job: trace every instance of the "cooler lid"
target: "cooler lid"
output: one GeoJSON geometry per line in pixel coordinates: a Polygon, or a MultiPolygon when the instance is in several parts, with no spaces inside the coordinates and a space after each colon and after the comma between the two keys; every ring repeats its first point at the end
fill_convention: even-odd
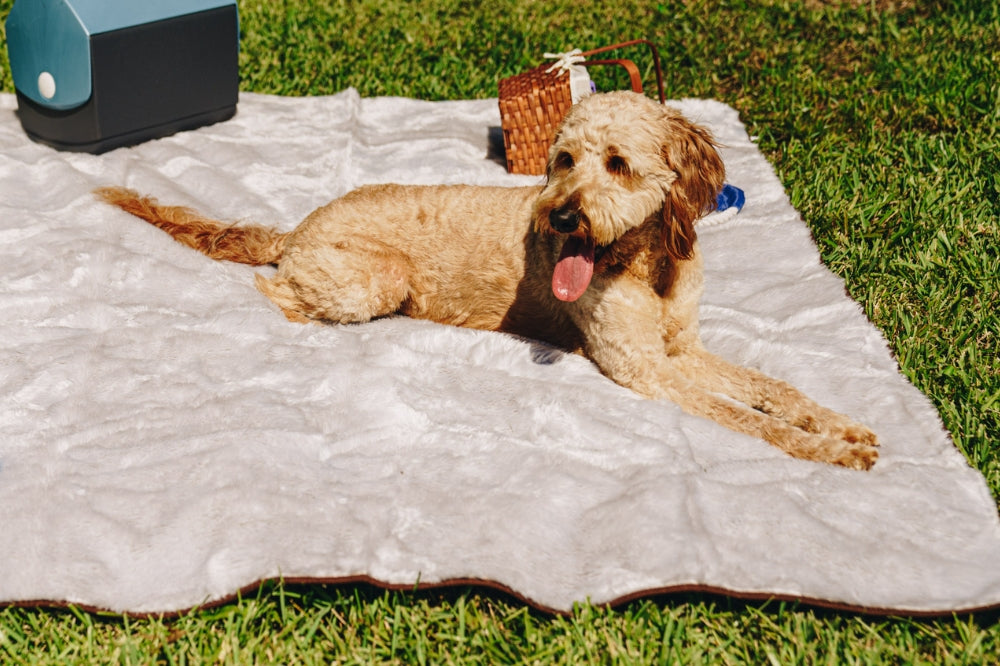
{"type": "Polygon", "coordinates": [[[85,104],[91,95],[91,65],[89,37],[93,35],[207,10],[236,5],[236,0],[16,0],[6,22],[6,33],[10,64],[15,87],[24,95],[39,105],[58,110],[66,110],[85,104]]]}

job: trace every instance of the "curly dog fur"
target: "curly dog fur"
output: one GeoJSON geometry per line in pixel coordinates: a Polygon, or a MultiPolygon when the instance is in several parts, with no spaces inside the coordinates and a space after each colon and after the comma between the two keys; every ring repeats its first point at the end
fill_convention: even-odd
{"type": "Polygon", "coordinates": [[[257,287],[293,321],[361,322],[396,313],[453,325],[513,333],[586,355],[610,379],[648,398],[672,400],[686,411],[769,442],[794,457],[868,470],[876,462],[878,441],[873,431],[817,404],[786,383],[725,361],[704,350],[698,332],[698,305],[702,289],[702,258],[694,228],[696,220],[710,208],[723,184],[724,168],[710,134],[669,108],[632,92],[593,95],[571,108],[551,147],[545,186],[514,188],[495,187],[378,185],[360,188],[314,211],[294,230],[285,234],[263,227],[229,225],[205,218],[187,209],[160,205],[127,189],[109,188],[97,191],[103,199],[165,230],[181,242],[213,258],[258,265],[277,264],[274,277],[256,276],[257,287]]]}

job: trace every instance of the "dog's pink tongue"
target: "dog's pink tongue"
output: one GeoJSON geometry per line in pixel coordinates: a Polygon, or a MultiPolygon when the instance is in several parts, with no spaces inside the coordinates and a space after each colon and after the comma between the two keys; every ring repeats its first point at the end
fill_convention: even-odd
{"type": "Polygon", "coordinates": [[[593,240],[570,236],[565,239],[561,253],[554,270],[552,280],[552,287],[554,295],[559,299],[565,301],[574,301],[581,297],[586,290],[592,278],[594,265],[594,245],[593,240]]]}

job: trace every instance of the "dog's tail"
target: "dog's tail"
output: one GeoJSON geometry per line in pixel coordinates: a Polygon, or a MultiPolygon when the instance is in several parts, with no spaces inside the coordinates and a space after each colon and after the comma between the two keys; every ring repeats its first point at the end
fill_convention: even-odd
{"type": "Polygon", "coordinates": [[[95,194],[103,200],[164,230],[181,243],[217,260],[224,260],[253,265],[275,264],[282,256],[287,233],[281,233],[272,228],[257,226],[236,226],[207,218],[188,208],[160,205],[153,199],[124,188],[109,187],[96,190],[95,194]]]}

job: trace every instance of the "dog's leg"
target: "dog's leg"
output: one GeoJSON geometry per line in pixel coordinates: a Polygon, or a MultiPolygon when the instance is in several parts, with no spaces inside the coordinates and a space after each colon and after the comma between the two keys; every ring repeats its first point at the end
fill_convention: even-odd
{"type": "Polygon", "coordinates": [[[361,237],[347,238],[330,245],[295,243],[294,238],[289,242],[274,278],[256,277],[256,287],[281,309],[289,320],[299,322],[320,320],[338,323],[358,323],[397,312],[410,295],[412,267],[404,254],[374,239],[361,237]]]}
{"type": "Polygon", "coordinates": [[[878,457],[877,449],[867,442],[851,441],[822,434],[809,432],[763,412],[725,399],[703,388],[692,381],[679,370],[683,363],[682,359],[664,357],[660,363],[649,366],[656,371],[651,383],[645,384],[649,389],[649,397],[670,399],[689,413],[710,419],[733,430],[762,439],[796,458],[834,464],[858,470],[871,469],[878,457]]]}
{"type": "Polygon", "coordinates": [[[877,437],[871,430],[841,414],[820,405],[789,384],[753,369],[734,365],[708,352],[702,348],[696,348],[685,354],[683,362],[676,364],[683,374],[697,384],[710,390],[725,394],[755,409],[771,415],[806,431],[871,446],[880,446],[877,437]]]}
{"type": "Polygon", "coordinates": [[[860,470],[869,470],[878,458],[877,449],[867,443],[852,441],[806,431],[765,413],[722,399],[692,382],[685,385],[676,375],[665,381],[665,392],[687,412],[708,418],[734,430],[763,439],[794,457],[813,461],[829,463],[860,470]]]}
{"type": "Polygon", "coordinates": [[[749,406],[731,401],[714,392],[714,386],[703,386],[685,373],[684,365],[691,360],[686,353],[670,356],[665,353],[662,332],[655,327],[635,325],[649,318],[645,314],[657,304],[643,297],[639,290],[613,289],[606,290],[599,299],[587,299],[589,303],[573,317],[585,336],[587,354],[609,378],[649,398],[670,400],[689,413],[710,419],[733,430],[762,439],[795,457],[863,470],[871,467],[878,458],[877,449],[867,442],[853,441],[810,432],[749,406]]]}

